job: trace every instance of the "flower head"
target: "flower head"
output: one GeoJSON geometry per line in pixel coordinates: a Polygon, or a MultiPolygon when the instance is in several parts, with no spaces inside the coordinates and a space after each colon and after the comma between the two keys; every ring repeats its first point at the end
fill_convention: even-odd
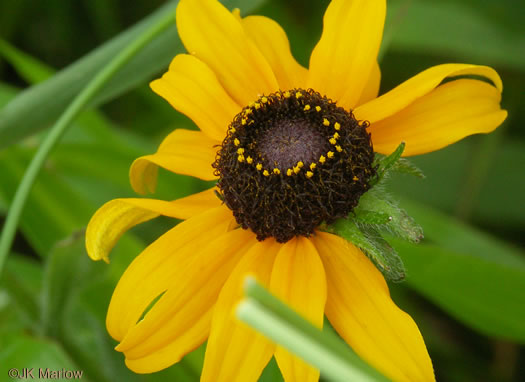
{"type": "Polygon", "coordinates": [[[506,117],[506,112],[499,107],[502,85],[498,74],[490,67],[462,64],[445,64],[428,69],[378,98],[380,72],[377,60],[386,9],[386,0],[332,0],[325,14],[323,33],[310,58],[309,69],[300,66],[291,55],[286,34],[276,22],[261,16],[240,17],[238,12],[231,13],[215,0],[181,0],[177,10],[177,25],[181,39],[189,53],[175,56],[166,74],[151,84],[153,90],[194,121],[201,131],[176,130],[165,139],[156,153],[136,159],[130,171],[131,185],[138,192],[154,191],[158,166],[177,173],[217,181],[215,188],[171,202],[151,199],[115,199],[99,209],[89,224],[86,237],[88,252],[93,259],[108,259],[108,254],[120,235],[132,226],[162,215],[184,220],[151,244],[131,263],[116,287],[107,316],[107,330],[119,343],[117,350],[125,353],[127,366],[138,373],[150,373],[172,365],[208,338],[202,381],[256,380],[271,357],[275,357],[286,381],[314,381],[320,376],[317,371],[232,318],[232,307],[239,301],[241,280],[248,272],[320,328],[325,315],[340,335],[359,355],[395,381],[434,381],[431,361],[415,322],[392,302],[383,276],[360,250],[339,236],[319,230],[319,225],[349,214],[370,186],[369,181],[374,174],[373,151],[389,155],[403,140],[406,144],[405,155],[416,155],[439,149],[471,134],[492,132],[506,117]],[[465,75],[483,77],[493,84],[470,78],[454,78],[465,75]]]}

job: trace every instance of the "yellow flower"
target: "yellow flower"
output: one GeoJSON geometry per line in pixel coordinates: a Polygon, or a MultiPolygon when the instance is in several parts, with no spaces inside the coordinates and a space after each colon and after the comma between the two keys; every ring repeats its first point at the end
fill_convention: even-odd
{"type": "MultiPolygon", "coordinates": [[[[416,323],[392,302],[385,279],[361,251],[338,236],[307,228],[299,232],[292,218],[289,228],[256,225],[272,220],[264,210],[235,207],[253,192],[229,195],[245,172],[260,180],[271,193],[270,183],[278,179],[303,185],[314,184],[324,169],[330,172],[339,157],[345,159],[348,124],[371,133],[374,150],[387,155],[403,141],[407,143],[404,155],[416,155],[440,149],[471,134],[491,132],[506,118],[506,112],[499,107],[502,85],[499,75],[489,67],[464,64],[447,64],[429,68],[378,98],[380,70],[376,60],[382,36],[386,7],[386,0],[332,0],[325,14],[323,33],[310,58],[309,69],[300,66],[291,55],[286,34],[277,23],[263,16],[240,17],[239,12],[229,12],[216,0],[180,0],[176,16],[179,35],[189,54],[176,55],[165,75],[150,86],[179,111],[191,118],[201,131],[176,130],[164,140],[155,154],[137,158],[130,170],[131,185],[139,193],[154,192],[158,166],[174,172],[207,180],[219,180],[218,187],[171,202],[151,199],[114,199],[99,209],[90,222],[86,236],[87,250],[92,259],[108,261],[108,254],[123,232],[135,225],[161,215],[185,220],[153,242],[132,262],[117,285],[107,313],[107,330],[119,343],[116,349],[125,354],[127,367],[138,373],[154,372],[170,366],[208,339],[202,377],[204,381],[255,381],[274,355],[286,381],[316,381],[320,373],[234,319],[232,309],[241,298],[241,280],[248,272],[320,328],[325,314],[337,332],[360,356],[395,381],[434,381],[432,365],[416,323]],[[310,113],[305,125],[314,138],[326,131],[328,141],[313,148],[303,141],[302,151],[291,150],[268,164],[257,150],[262,125],[255,119],[276,112],[271,108],[297,104],[296,113],[310,113]],[[336,101],[337,107],[346,109],[344,121],[334,119],[320,98],[336,101]],[[492,84],[475,79],[454,77],[475,75],[490,80],[492,84]],[[225,204],[215,195],[217,191],[225,197],[225,204]],[[252,229],[239,229],[239,221],[252,229]],[[225,180],[227,171],[234,179],[225,180]]],[[[357,171],[348,185],[363,184],[358,194],[367,190],[357,171]]],[[[294,135],[297,127],[280,129],[294,135]]],[[[264,153],[274,155],[271,143],[264,153]]],[[[298,210],[290,214],[306,214],[306,210],[298,210]]]]}

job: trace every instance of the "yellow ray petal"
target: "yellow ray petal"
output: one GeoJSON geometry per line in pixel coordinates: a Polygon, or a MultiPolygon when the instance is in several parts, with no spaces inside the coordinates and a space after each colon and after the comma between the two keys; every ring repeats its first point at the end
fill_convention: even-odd
{"type": "Polygon", "coordinates": [[[113,294],[108,310],[106,325],[111,336],[120,342],[137,322],[149,304],[173,284],[172,274],[189,261],[192,257],[180,255],[193,247],[194,252],[205,243],[226,232],[233,217],[230,210],[225,205],[196,216],[181,223],[163,235],[144,250],[130,265],[121,277],[113,294]]]}
{"type": "Polygon", "coordinates": [[[435,380],[432,365],[422,337],[416,325],[410,316],[398,308],[391,300],[386,282],[381,274],[361,251],[340,237],[326,233],[318,232],[313,240],[325,267],[328,296],[326,307],[326,315],[335,329],[357,354],[394,381],[426,382],[435,380]]]}
{"type": "Polygon", "coordinates": [[[381,74],[380,68],[378,63],[376,62],[370,74],[369,78],[357,103],[356,102],[356,106],[363,104],[377,97],[379,93],[380,88],[381,74]]]}
{"type": "Polygon", "coordinates": [[[354,107],[362,94],[376,61],[382,37],[384,21],[386,13],[386,0],[333,0],[327,8],[323,21],[323,30],[321,38],[311,55],[308,86],[337,102],[339,106],[349,109],[354,107]]]}
{"type": "Polygon", "coordinates": [[[308,71],[296,61],[291,52],[289,42],[285,32],[278,23],[271,19],[263,16],[249,16],[241,20],[242,25],[246,32],[264,56],[271,67],[281,89],[286,90],[294,88],[305,88],[308,71]]]}
{"type": "Polygon", "coordinates": [[[367,120],[372,123],[378,121],[394,114],[400,110],[406,107],[419,98],[430,92],[440,84],[445,78],[464,75],[476,75],[484,77],[491,80],[499,91],[502,92],[502,83],[498,74],[490,67],[465,64],[445,64],[432,67],[416,75],[385,94],[358,107],[353,111],[358,120],[367,120]]]}
{"type": "MultiPolygon", "coordinates": [[[[216,193],[217,188],[214,187],[207,190],[197,193],[169,202],[173,209],[173,217],[184,220],[194,216],[205,212],[210,209],[221,206],[222,202],[217,196],[216,193]]],[[[165,216],[171,216],[170,214],[165,216]]]]}
{"type": "Polygon", "coordinates": [[[179,54],[172,61],[168,71],[160,78],[150,83],[152,90],[168,101],[175,109],[189,117],[206,135],[215,140],[220,141],[224,139],[228,127],[234,116],[240,112],[241,107],[232,100],[219,82],[214,72],[205,64],[197,58],[186,54],[179,54]]]}
{"type": "Polygon", "coordinates": [[[374,150],[381,153],[388,154],[395,150],[402,140],[407,144],[403,156],[422,154],[440,149],[472,134],[490,132],[500,125],[506,117],[507,112],[500,109],[501,94],[496,88],[484,82],[467,79],[460,79],[440,86],[428,94],[415,101],[406,108],[391,116],[371,125],[369,129],[372,135],[374,150]]]}
{"type": "MultiPolygon", "coordinates": [[[[207,191],[205,195],[198,194],[172,202],[162,201],[164,200],[130,198],[124,199],[114,199],[104,204],[92,217],[88,225],[86,232],[86,247],[88,255],[94,260],[103,260],[109,263],[109,253],[124,232],[136,225],[162,215],[182,219],[198,212],[204,211],[212,205],[210,191],[207,191]],[[204,204],[199,205],[200,201],[204,204]]],[[[215,207],[221,204],[219,200],[216,196],[216,200],[215,207]]]]}
{"type": "Polygon", "coordinates": [[[216,153],[219,142],[211,139],[201,132],[182,129],[177,129],[166,137],[155,154],[143,156],[136,159],[133,163],[130,169],[130,182],[135,192],[142,194],[155,191],[157,180],[158,166],[168,170],[179,174],[193,176],[205,180],[214,180],[217,178],[213,174],[212,164],[215,160],[216,153]]]}
{"type": "Polygon", "coordinates": [[[247,326],[236,320],[233,313],[234,308],[240,300],[242,295],[242,284],[246,274],[252,274],[264,285],[268,285],[272,267],[279,246],[274,239],[267,239],[262,242],[258,242],[247,252],[234,270],[220,293],[213,315],[212,325],[208,341],[201,379],[204,382],[231,382],[235,381],[244,382],[256,381],[273,354],[275,346],[262,336],[247,326]]]}
{"type": "MultiPolygon", "coordinates": [[[[155,271],[155,283],[162,283],[164,279],[169,283],[167,291],[139,322],[131,327],[117,349],[125,353],[127,365],[135,372],[144,373],[151,373],[167,367],[180,360],[185,354],[201,344],[209,334],[213,308],[221,289],[231,272],[248,249],[256,243],[255,237],[251,231],[240,229],[226,233],[214,240],[213,237],[203,232],[199,238],[181,248],[175,253],[169,253],[170,259],[163,264],[163,269],[155,271]]],[[[145,283],[140,275],[133,275],[137,284],[145,283]]]]}
{"type": "MultiPolygon", "coordinates": [[[[283,245],[276,258],[271,275],[270,290],[294,309],[318,327],[322,328],[326,298],[326,280],[323,266],[316,249],[308,238],[301,237],[290,240],[283,245]]],[[[275,354],[276,360],[286,382],[302,382],[317,381],[319,377],[319,371],[309,365],[280,346],[277,346],[275,354]]]]}
{"type": "Polygon", "coordinates": [[[205,62],[216,74],[220,82],[226,90],[239,105],[246,105],[253,101],[261,94],[268,94],[278,90],[278,85],[272,70],[264,57],[244,31],[238,19],[216,0],[181,0],[177,8],[176,18],[179,35],[188,52],[205,62]]]}

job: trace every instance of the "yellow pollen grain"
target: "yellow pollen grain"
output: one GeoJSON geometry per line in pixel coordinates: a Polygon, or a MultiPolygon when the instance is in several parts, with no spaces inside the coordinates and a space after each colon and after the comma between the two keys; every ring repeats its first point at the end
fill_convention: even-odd
{"type": "Polygon", "coordinates": [[[236,131],[237,130],[233,127],[231,127],[229,131],[230,131],[231,134],[234,134],[236,131]]]}
{"type": "Polygon", "coordinates": [[[239,162],[243,162],[245,159],[243,155],[238,155],[238,160],[239,162]]]}
{"type": "Polygon", "coordinates": [[[314,170],[316,167],[316,163],[311,163],[309,167],[310,167],[311,170],[314,170]]]}
{"type": "Polygon", "coordinates": [[[338,152],[342,152],[342,150],[341,146],[337,145],[335,147],[338,152]]]}
{"type": "Polygon", "coordinates": [[[304,165],[305,164],[301,161],[300,160],[297,164],[297,167],[302,168],[304,165]]]}
{"type": "Polygon", "coordinates": [[[333,158],[334,156],[334,152],[330,151],[328,151],[327,156],[329,158],[333,158]]]}
{"type": "Polygon", "coordinates": [[[248,164],[252,164],[253,162],[253,160],[249,155],[246,159],[246,160],[248,164]]]}
{"type": "Polygon", "coordinates": [[[288,91],[287,90],[284,94],[285,99],[286,98],[289,98],[291,95],[292,94],[288,91]]]}
{"type": "Polygon", "coordinates": [[[330,124],[329,120],[325,118],[323,120],[323,125],[325,126],[329,126],[330,124]]]}
{"type": "Polygon", "coordinates": [[[261,171],[263,167],[261,163],[259,163],[256,165],[256,169],[259,171],[261,171]]]}
{"type": "Polygon", "coordinates": [[[320,164],[321,163],[325,163],[326,159],[325,156],[321,155],[319,159],[320,164]]]}
{"type": "Polygon", "coordinates": [[[246,125],[247,121],[247,119],[246,118],[242,118],[241,123],[242,125],[246,125]]]}
{"type": "Polygon", "coordinates": [[[280,170],[278,168],[274,168],[273,171],[274,174],[279,175],[280,174],[280,170]]]}
{"type": "Polygon", "coordinates": [[[255,103],[256,102],[252,102],[248,105],[251,109],[251,107],[254,107],[255,103]]]}
{"type": "Polygon", "coordinates": [[[286,173],[288,175],[286,176],[291,176],[293,174],[293,170],[292,169],[288,169],[286,173]]]}
{"type": "Polygon", "coordinates": [[[244,114],[247,115],[251,114],[252,113],[252,109],[249,108],[245,110],[244,114]]]}
{"type": "Polygon", "coordinates": [[[300,168],[297,166],[296,165],[293,169],[294,173],[296,173],[296,174],[300,172],[300,168]]]}
{"type": "Polygon", "coordinates": [[[263,103],[267,103],[268,102],[268,98],[264,96],[264,97],[261,98],[261,102],[263,103]]]}
{"type": "Polygon", "coordinates": [[[309,171],[307,171],[306,174],[307,177],[310,178],[314,175],[313,172],[309,171]]]}
{"type": "Polygon", "coordinates": [[[234,145],[237,146],[241,143],[240,142],[236,137],[234,140],[234,145]]]}
{"type": "Polygon", "coordinates": [[[316,108],[315,108],[317,112],[320,112],[321,111],[321,107],[320,106],[316,106],[316,108]]]}
{"type": "Polygon", "coordinates": [[[258,104],[257,101],[254,105],[255,109],[258,109],[256,110],[260,109],[261,106],[259,102],[258,104]]]}
{"type": "Polygon", "coordinates": [[[305,105],[304,107],[304,111],[307,111],[311,109],[311,106],[309,105],[305,105]]]}
{"type": "Polygon", "coordinates": [[[356,176],[354,176],[353,179],[354,181],[358,181],[360,179],[356,176]]]}
{"type": "Polygon", "coordinates": [[[337,142],[335,138],[330,138],[329,141],[332,145],[335,145],[337,142]]]}
{"type": "Polygon", "coordinates": [[[341,125],[339,124],[341,123],[335,122],[334,127],[335,130],[340,130],[341,125]]]}
{"type": "Polygon", "coordinates": [[[296,96],[297,100],[298,99],[302,97],[302,93],[301,92],[297,92],[295,96],[296,96]]]}
{"type": "Polygon", "coordinates": [[[269,176],[270,175],[268,171],[266,170],[264,170],[263,173],[264,176],[269,176]]]}
{"type": "Polygon", "coordinates": [[[243,149],[245,148],[238,148],[237,150],[237,154],[243,154],[245,150],[243,149]]]}
{"type": "Polygon", "coordinates": [[[337,139],[341,136],[337,133],[338,132],[334,133],[333,138],[336,139],[337,139]]]}

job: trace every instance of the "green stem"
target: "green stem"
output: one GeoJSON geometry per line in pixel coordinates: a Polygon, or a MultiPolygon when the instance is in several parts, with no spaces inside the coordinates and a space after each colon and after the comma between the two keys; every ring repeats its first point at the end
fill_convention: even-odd
{"type": "Polygon", "coordinates": [[[0,240],[0,278],[15,235],[19,220],[29,194],[36,178],[47,157],[74,119],[110,78],[120,69],[150,41],[174,22],[174,14],[168,13],[149,29],[130,44],[94,77],[71,103],[58,120],[40,146],[28,167],[16,192],[12,204],[9,209],[0,240]]]}
{"type": "Polygon", "coordinates": [[[387,381],[384,377],[355,355],[348,346],[332,333],[327,331],[321,331],[296,313],[260,285],[253,278],[247,277],[245,283],[245,292],[247,299],[241,301],[236,310],[237,317],[275,342],[280,344],[320,370],[322,374],[330,380],[339,381],[387,381]]]}

